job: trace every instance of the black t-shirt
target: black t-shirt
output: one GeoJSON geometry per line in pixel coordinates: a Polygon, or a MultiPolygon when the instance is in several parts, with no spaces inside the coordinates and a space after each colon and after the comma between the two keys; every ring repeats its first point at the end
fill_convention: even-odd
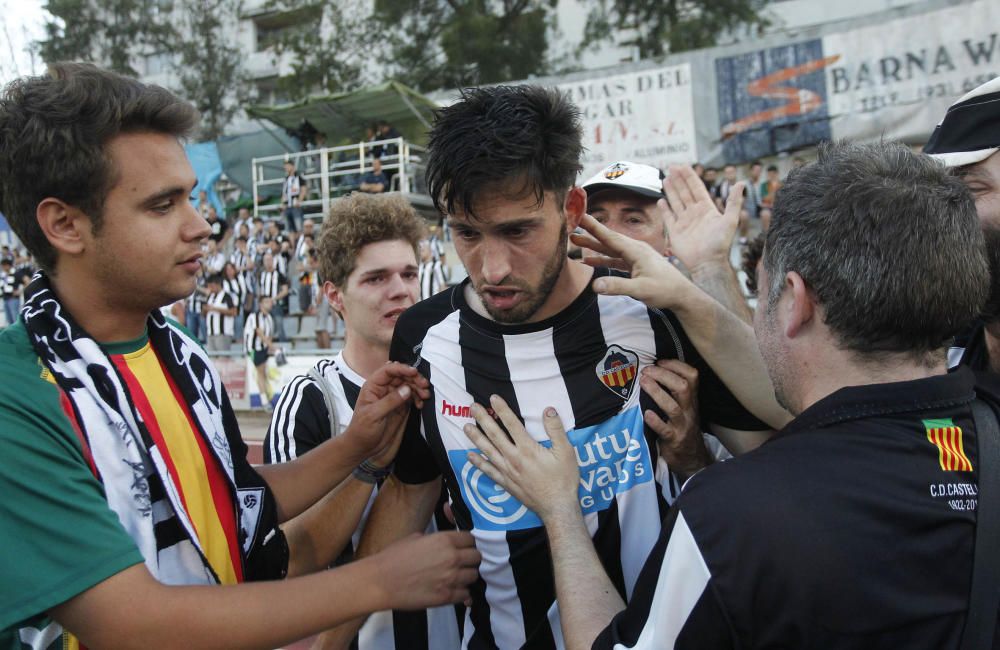
{"type": "MultiPolygon", "coordinates": [[[[628,607],[598,636],[593,648],[610,648],[620,644],[632,648],[904,648],[908,650],[957,648],[966,619],[978,498],[976,433],[969,405],[977,394],[997,409],[1000,399],[995,384],[963,367],[947,375],[907,382],[844,388],[811,406],[760,449],[704,470],[689,481],[664,525],[664,532],[647,562],[628,607]]],[[[1000,649],[1000,633],[993,646],[1000,649]]]]}

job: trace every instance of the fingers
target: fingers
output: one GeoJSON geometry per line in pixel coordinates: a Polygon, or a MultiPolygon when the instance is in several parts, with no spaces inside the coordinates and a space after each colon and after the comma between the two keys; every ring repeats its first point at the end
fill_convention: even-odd
{"type": "Polygon", "coordinates": [[[631,266],[621,258],[615,258],[607,256],[590,254],[592,255],[586,255],[580,260],[585,264],[592,267],[610,268],[627,272],[631,272],[631,266]]]}
{"type": "Polygon", "coordinates": [[[493,394],[490,398],[490,402],[495,414],[501,421],[513,440],[515,445],[524,445],[535,442],[531,436],[526,431],[522,422],[501,397],[493,394]]]}
{"type": "Polygon", "coordinates": [[[375,386],[379,386],[388,387],[398,380],[412,380],[417,383],[417,379],[420,375],[416,368],[397,362],[389,362],[376,370],[365,382],[375,386]]]}
{"type": "MultiPolygon", "coordinates": [[[[484,435],[479,428],[471,424],[464,425],[463,431],[482,454],[489,458],[498,460],[502,458],[503,454],[496,448],[488,437],[484,435]]],[[[472,451],[468,457],[476,464],[474,458],[480,456],[472,451]]]]}
{"type": "Polygon", "coordinates": [[[624,278],[612,276],[596,278],[592,284],[593,292],[603,295],[628,295],[639,300],[643,300],[644,296],[639,295],[634,289],[636,280],[629,278],[624,278]]]}
{"type": "Polygon", "coordinates": [[[495,456],[491,456],[489,459],[482,455],[474,452],[470,452],[467,457],[470,462],[498,485],[518,499],[523,502],[516,488],[508,478],[506,474],[500,471],[491,459],[501,460],[495,456]]]}
{"type": "Polygon", "coordinates": [[[611,256],[619,256],[627,261],[631,261],[635,258],[637,247],[641,250],[642,242],[638,242],[613,231],[608,228],[586,213],[581,220],[580,225],[602,245],[597,247],[591,246],[586,247],[611,256]]]}
{"type": "Polygon", "coordinates": [[[676,167],[676,173],[688,193],[691,197],[692,202],[698,202],[711,200],[708,190],[703,181],[699,178],[690,165],[681,165],[676,167]]]}
{"type": "Polygon", "coordinates": [[[651,430],[662,440],[669,441],[674,437],[675,431],[671,424],[666,422],[651,410],[646,410],[643,415],[643,419],[646,426],[651,430]]]}
{"type": "Polygon", "coordinates": [[[676,180],[672,166],[669,172],[664,179],[662,184],[667,206],[674,217],[674,221],[678,220],[678,215],[683,214],[686,206],[675,187],[676,180]]]}
{"type": "Polygon", "coordinates": [[[662,368],[679,375],[685,378],[693,388],[697,385],[699,374],[697,368],[676,359],[665,359],[657,361],[656,365],[662,368]]]}
{"type": "MultiPolygon", "coordinates": [[[[474,403],[470,410],[478,425],[481,432],[485,434],[492,446],[504,454],[512,452],[513,443],[511,441],[490,413],[480,404],[474,403]]],[[[468,435],[469,428],[476,428],[472,425],[466,425],[464,429],[468,435]]]]}
{"type": "Polygon", "coordinates": [[[412,391],[408,385],[404,385],[394,390],[389,390],[384,396],[372,403],[365,406],[365,410],[368,417],[373,420],[383,420],[389,417],[392,412],[407,404],[412,391]]]}
{"type": "Polygon", "coordinates": [[[548,436],[552,443],[554,449],[561,449],[571,446],[567,434],[560,418],[556,410],[552,407],[546,407],[543,413],[543,426],[548,436]]]}
{"type": "Polygon", "coordinates": [[[745,201],[744,193],[745,183],[741,181],[735,184],[730,191],[725,208],[724,215],[728,223],[735,223],[739,220],[739,215],[745,201]]]}
{"type": "Polygon", "coordinates": [[[683,414],[683,409],[676,399],[663,389],[659,384],[648,375],[644,375],[640,385],[647,394],[668,417],[672,420],[680,418],[683,414]]]}
{"type": "Polygon", "coordinates": [[[642,374],[644,379],[651,380],[655,383],[663,386],[679,399],[685,399],[692,394],[691,384],[688,378],[663,367],[658,366],[649,366],[643,369],[642,374]]]}

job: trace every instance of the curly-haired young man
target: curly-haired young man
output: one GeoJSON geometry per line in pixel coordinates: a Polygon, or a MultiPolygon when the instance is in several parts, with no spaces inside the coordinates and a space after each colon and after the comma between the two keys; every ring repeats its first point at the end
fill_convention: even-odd
{"type": "MultiPolygon", "coordinates": [[[[329,302],[345,323],[345,346],[334,358],[321,360],[312,370],[291,380],[278,400],[264,444],[265,463],[285,462],[300,457],[330,439],[342,434],[351,420],[360,388],[366,379],[388,362],[390,344],[397,318],[419,299],[416,248],[425,230],[412,206],[398,195],[355,193],[332,204],[318,241],[322,289],[329,302]]],[[[381,482],[380,472],[387,474],[396,453],[395,445],[371,462],[377,468],[375,477],[351,476],[319,505],[283,527],[293,544],[303,537],[309,540],[300,546],[314,550],[309,565],[349,562],[364,525],[364,519],[381,482]]],[[[359,649],[403,647],[456,648],[459,634],[455,609],[447,606],[423,611],[385,611],[373,615],[359,632],[359,649]]],[[[289,573],[299,570],[293,557],[289,573]]]]}

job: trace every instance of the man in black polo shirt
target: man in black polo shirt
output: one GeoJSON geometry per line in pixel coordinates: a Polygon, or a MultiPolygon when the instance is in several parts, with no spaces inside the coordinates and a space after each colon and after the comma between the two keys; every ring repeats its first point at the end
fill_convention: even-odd
{"type": "MultiPolygon", "coordinates": [[[[466,429],[484,455],[470,454],[475,465],[543,519],[551,547],[566,647],[691,648],[957,648],[966,621],[977,508],[979,461],[971,405],[977,394],[996,410],[1000,401],[968,367],[948,374],[945,343],[978,313],[987,295],[987,260],[973,200],[961,181],[933,162],[895,143],[821,146],[819,161],[792,172],[777,199],[758,276],[761,294],[753,328],[778,401],[797,417],[757,450],[708,468],[690,479],[667,518],[626,608],[593,552],[580,513],[573,449],[551,407],[543,414],[551,447],[536,445],[502,402],[495,398],[490,405],[510,433],[510,439],[481,406],[472,409],[488,440],[472,424],[466,429]]],[[[580,245],[621,254],[632,266],[632,278],[600,278],[593,289],[602,295],[631,294],[654,306],[672,309],[686,327],[727,331],[734,319],[650,249],[585,219],[584,226],[601,239],[577,238],[580,245]]]]}
{"type": "Polygon", "coordinates": [[[953,170],[963,179],[975,198],[977,210],[986,240],[991,269],[991,290],[990,297],[976,326],[959,336],[949,355],[949,363],[967,365],[976,370],[990,370],[1000,373],[1000,76],[969,92],[950,107],[946,115],[933,134],[924,151],[953,170]]]}

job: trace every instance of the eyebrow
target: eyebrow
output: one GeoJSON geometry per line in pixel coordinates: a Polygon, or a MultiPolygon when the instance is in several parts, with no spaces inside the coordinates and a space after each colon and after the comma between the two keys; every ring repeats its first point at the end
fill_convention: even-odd
{"type": "MultiPolygon", "coordinates": [[[[381,267],[379,268],[373,269],[366,271],[362,273],[362,277],[366,277],[378,275],[386,273],[391,271],[392,269],[385,267],[381,267]]],[[[418,265],[408,264],[401,270],[407,271],[418,270],[418,265]]]]}
{"type": "Polygon", "coordinates": [[[182,186],[177,186],[165,189],[147,197],[141,201],[141,205],[146,206],[151,206],[167,198],[173,198],[182,195],[190,195],[197,183],[193,183],[188,189],[182,186]]]}

